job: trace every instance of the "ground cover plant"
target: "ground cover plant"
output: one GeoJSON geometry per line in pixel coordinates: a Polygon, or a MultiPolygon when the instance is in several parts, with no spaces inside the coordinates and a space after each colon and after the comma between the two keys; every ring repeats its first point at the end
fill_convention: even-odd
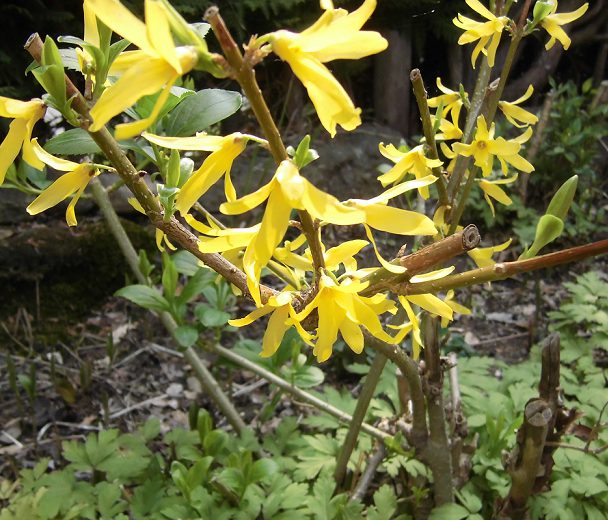
{"type": "MultiPolygon", "coordinates": [[[[301,32],[280,29],[237,44],[216,7],[207,9],[203,23],[187,23],[167,0],[146,0],[143,22],[117,0],[84,0],[84,36],[30,37],[24,46],[35,62],[27,69],[47,93],[29,102],[0,97],[0,115],[13,120],[1,147],[0,182],[36,195],[26,211],[34,216],[68,199],[66,223],[77,227],[76,204],[88,188],[128,262],[132,281],[116,294],[154,313],[175,341],[173,353],[190,366],[202,390],[230,428],[215,428],[208,410],[191,408],[188,429],[161,433],[154,419],[129,434],[111,428],[62,445],[65,468],[51,472],[46,458],[0,486],[1,519],[44,518],[409,518],[601,518],[608,504],[603,401],[605,382],[601,360],[608,325],[606,279],[592,272],[567,286],[573,298],[552,315],[556,331],[532,351],[529,362],[511,367],[487,358],[442,356],[455,315],[471,313],[457,298],[456,289],[488,283],[600,255],[608,250],[607,240],[541,253],[562,235],[580,178],[566,174],[540,214],[529,214],[534,232],[512,261],[495,260],[513,241],[484,240],[475,224],[461,222],[473,191],[482,196],[494,216],[497,204],[510,205],[509,186],[535,170],[523,153],[539,117],[519,106],[532,95],[531,87],[515,101],[501,100],[522,39],[541,33],[548,47],[571,45],[563,27],[586,14],[587,4],[565,13],[552,0],[465,2],[475,14],[459,14],[453,22],[462,32],[458,44],[474,44],[470,62],[478,74],[473,92],[437,81],[440,96],[428,98],[420,69],[410,73],[424,134],[414,147],[379,142],[379,154],[391,164],[381,172],[376,196],[343,200],[316,187],[306,175],[320,158],[309,135],[285,143],[256,80],[255,67],[273,55],[286,63],[306,90],[321,125],[331,136],[361,125],[361,112],[325,64],[340,59],[357,59],[384,51],[388,42],[377,32],[362,29],[377,4],[367,0],[351,12],[322,0],[319,20],[301,32]],[[266,379],[276,389],[258,416],[271,419],[285,393],[323,413],[276,420],[272,429],[256,437],[222,384],[200,357],[201,350],[266,379]],[[144,252],[136,252],[107,195],[120,184],[131,192],[130,204],[152,222],[162,259],[159,266],[144,252]],[[232,164],[250,147],[273,158],[275,167],[269,180],[245,191],[231,176],[232,164]],[[348,372],[363,376],[357,396],[324,383],[324,364],[340,355],[348,372]],[[217,136],[209,130],[240,108],[245,97],[260,129],[217,136]],[[31,132],[50,106],[74,127],[41,145],[31,132]],[[243,93],[217,89],[195,90],[188,75],[194,71],[234,80],[243,93]],[[223,337],[265,319],[260,341],[243,338],[227,349],[223,337]],[[328,245],[324,239],[330,229],[360,227],[367,237],[328,245]],[[382,233],[403,237],[404,246],[389,260],[376,241],[382,233]],[[223,202],[216,208],[206,207],[206,195],[223,180],[223,202]],[[375,265],[362,265],[360,251],[371,248],[375,265]],[[509,48],[499,67],[496,56],[501,42],[509,48]],[[223,53],[209,52],[211,32],[223,53]],[[106,189],[98,177],[114,177],[116,184],[106,189]],[[249,310],[233,316],[237,300],[249,310]],[[466,253],[477,267],[458,261],[466,253]],[[360,356],[348,362],[347,349],[360,356]],[[54,181],[50,170],[62,172],[54,181]]],[[[17,394],[22,387],[32,410],[36,392],[36,373],[20,374],[6,361],[9,383],[17,394]]],[[[116,355],[108,342],[108,359],[116,355]]]]}

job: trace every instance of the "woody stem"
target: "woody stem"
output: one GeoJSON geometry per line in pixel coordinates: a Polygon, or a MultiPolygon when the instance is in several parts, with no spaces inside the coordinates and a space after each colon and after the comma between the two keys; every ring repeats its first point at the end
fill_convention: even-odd
{"type": "MultiPolygon", "coordinates": [[[[245,94],[269,144],[269,148],[277,165],[289,158],[283,141],[263,95],[256,80],[255,71],[248,54],[244,57],[228,29],[216,6],[212,6],[205,12],[204,19],[210,24],[223,51],[231,70],[229,71],[234,78],[239,83],[245,94]]],[[[309,213],[305,210],[298,210],[303,232],[309,244],[316,276],[318,276],[325,265],[318,227],[309,213]]]]}

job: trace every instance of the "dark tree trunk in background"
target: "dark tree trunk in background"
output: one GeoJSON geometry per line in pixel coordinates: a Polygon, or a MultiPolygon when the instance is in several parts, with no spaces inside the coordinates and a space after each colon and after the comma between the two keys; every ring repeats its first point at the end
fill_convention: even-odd
{"type": "Polygon", "coordinates": [[[377,56],[375,61],[374,84],[374,106],[376,119],[381,122],[398,131],[404,136],[409,135],[409,123],[411,92],[409,77],[412,61],[412,47],[410,35],[394,30],[383,31],[383,36],[388,40],[389,46],[387,50],[377,56]]]}

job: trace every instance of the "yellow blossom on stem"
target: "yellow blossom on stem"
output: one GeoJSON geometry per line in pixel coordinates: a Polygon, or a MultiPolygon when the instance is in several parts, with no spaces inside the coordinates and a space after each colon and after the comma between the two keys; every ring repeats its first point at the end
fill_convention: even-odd
{"type": "Polygon", "coordinates": [[[46,108],[42,100],[36,99],[27,102],[0,96],[0,117],[10,118],[14,119],[9,126],[8,134],[0,145],[0,186],[4,181],[6,172],[23,148],[23,158],[28,164],[37,169],[42,169],[44,165],[33,151],[30,143],[33,127],[37,121],[43,117],[46,108]]]}
{"type": "MultiPolygon", "coordinates": [[[[424,153],[424,145],[419,145],[406,152],[400,152],[392,143],[385,147],[384,143],[380,143],[379,146],[380,153],[385,157],[396,164],[391,169],[377,178],[385,186],[398,183],[404,178],[406,174],[411,173],[415,175],[416,179],[421,179],[431,174],[431,169],[435,167],[439,167],[444,163],[440,160],[427,158],[424,153]]],[[[420,194],[424,199],[428,199],[430,195],[428,187],[422,186],[419,190],[420,194]]]]}
{"type": "Polygon", "coordinates": [[[292,209],[305,210],[313,217],[327,222],[342,225],[350,225],[362,222],[365,217],[364,213],[341,203],[334,197],[320,190],[299,174],[298,169],[292,161],[285,160],[279,166],[271,181],[254,192],[239,199],[223,203],[219,210],[226,214],[241,214],[254,208],[268,200],[260,228],[247,245],[243,259],[243,263],[249,289],[256,303],[260,304],[259,287],[259,280],[262,268],[266,265],[283,238],[287,229],[292,209]]]}
{"type": "Polygon", "coordinates": [[[203,194],[225,174],[225,194],[228,201],[236,200],[236,193],[230,177],[230,171],[234,160],[242,153],[250,139],[265,143],[266,141],[250,135],[237,132],[224,137],[208,135],[200,132],[196,136],[183,138],[159,136],[147,133],[142,134],[148,141],[163,147],[173,149],[196,151],[207,151],[212,152],[182,186],[176,198],[176,209],[184,216],[189,212],[191,208],[203,194]]]}
{"type": "Polygon", "coordinates": [[[503,173],[507,172],[507,163],[522,171],[529,173],[534,170],[534,166],[518,154],[521,148],[521,144],[531,135],[532,131],[530,127],[529,129],[516,139],[506,140],[502,137],[494,138],[495,127],[493,123],[488,131],[486,122],[484,116],[479,116],[477,120],[477,127],[474,139],[471,144],[455,143],[452,146],[454,152],[468,157],[473,156],[475,165],[480,167],[484,177],[488,176],[492,171],[495,156],[500,161],[503,173]]]}
{"type": "Polygon", "coordinates": [[[481,189],[484,191],[484,197],[490,208],[493,216],[495,216],[495,209],[491,199],[495,199],[502,204],[508,206],[512,205],[512,200],[499,185],[509,184],[513,183],[517,180],[518,176],[516,173],[515,175],[509,178],[488,181],[484,179],[477,180],[481,189]]]}
{"type": "Polygon", "coordinates": [[[476,12],[489,21],[485,22],[478,22],[460,14],[452,20],[454,24],[465,31],[458,40],[458,44],[462,45],[479,40],[472,54],[472,65],[475,69],[475,63],[480,52],[487,56],[488,64],[492,68],[494,65],[496,52],[501,38],[502,32],[510,20],[505,16],[497,17],[490,11],[478,0],[466,0],[466,3],[476,12]]]}
{"type": "Polygon", "coordinates": [[[170,20],[164,6],[157,0],[145,0],[146,24],[136,17],[117,0],[87,0],[88,5],[101,22],[137,46],[140,50],[121,53],[111,67],[110,74],[120,74],[120,79],[104,91],[89,113],[93,120],[90,131],[98,131],[113,117],[135,104],[142,96],[154,94],[162,89],[150,115],[144,119],[130,123],[116,126],[116,139],[126,139],[134,136],[143,131],[156,120],[169,95],[171,87],[179,76],[187,73],[196,65],[198,57],[195,47],[175,46],[170,28],[170,20]]]}
{"type": "MultiPolygon", "coordinates": [[[[470,315],[472,310],[456,302],[454,298],[455,294],[454,290],[449,290],[446,295],[443,301],[446,304],[451,308],[454,313],[458,313],[464,315],[470,315]]],[[[441,327],[446,328],[450,320],[446,317],[442,316],[441,321],[441,327]]]]}
{"type": "Polygon", "coordinates": [[[556,14],[558,4],[557,0],[554,0],[550,13],[541,20],[540,25],[548,32],[551,37],[545,46],[547,50],[551,49],[558,39],[566,51],[571,44],[571,40],[561,27],[574,21],[583,16],[589,7],[588,3],[584,4],[576,10],[572,12],[556,14]]]}
{"type": "MultiPolygon", "coordinates": [[[[463,105],[463,100],[460,94],[460,92],[449,89],[443,85],[440,77],[437,77],[436,82],[438,89],[444,94],[430,98],[426,101],[430,108],[437,108],[441,105],[443,107],[441,117],[445,118],[448,112],[451,112],[452,120],[457,124],[458,123],[460,112],[463,105]]],[[[468,96],[465,92],[465,98],[468,96]]]]}
{"type": "Polygon", "coordinates": [[[293,296],[291,292],[281,292],[276,295],[271,296],[265,305],[256,309],[252,312],[243,318],[230,320],[229,324],[236,327],[240,327],[248,325],[263,316],[271,313],[262,341],[261,357],[270,357],[276,353],[287,330],[293,325],[305,342],[311,345],[313,336],[303,329],[291,304],[293,296]]]}
{"type": "Polygon", "coordinates": [[[512,241],[512,239],[510,239],[505,242],[501,244],[494,246],[482,248],[479,247],[467,252],[468,254],[474,261],[478,267],[485,267],[494,265],[496,262],[491,258],[495,253],[500,252],[508,248],[512,241]]]}
{"type": "Polygon", "coordinates": [[[66,210],[66,220],[69,226],[77,226],[77,220],[75,214],[75,206],[91,179],[99,174],[98,166],[90,163],[77,163],[55,157],[41,148],[35,138],[32,142],[32,150],[41,162],[60,171],[68,172],[61,176],[41,193],[26,209],[30,215],[36,215],[56,205],[70,196],[74,195],[66,210]]]}
{"type": "Polygon", "coordinates": [[[334,137],[337,125],[347,130],[352,130],[361,124],[360,109],[355,107],[352,101],[344,89],[323,63],[337,59],[358,59],[383,51],[388,45],[386,40],[376,31],[361,31],[362,27],[372,14],[376,6],[376,0],[366,0],[356,11],[349,13],[343,9],[334,9],[332,2],[321,2],[325,12],[312,26],[300,33],[282,30],[263,36],[260,40],[270,42],[273,50],[280,58],[288,63],[295,74],[305,87],[323,126],[334,137]]]}
{"type": "Polygon", "coordinates": [[[435,134],[435,141],[452,140],[456,140],[461,138],[463,134],[462,130],[459,128],[457,119],[454,119],[454,115],[452,112],[451,116],[453,121],[450,121],[446,118],[441,118],[439,124],[439,133],[435,134]]]}
{"type": "Polygon", "coordinates": [[[364,297],[356,294],[368,285],[348,278],[339,283],[326,274],[321,274],[319,281],[319,289],[313,300],[306,305],[304,309],[295,316],[295,320],[302,322],[314,309],[318,310],[318,324],[316,338],[313,352],[319,362],[325,362],[331,355],[333,346],[339,332],[348,346],[356,353],[361,353],[364,346],[364,339],[361,327],[365,327],[370,333],[380,340],[390,343],[394,343],[393,338],[384,331],[378,316],[383,312],[394,312],[394,303],[383,294],[377,294],[372,297],[364,297]]]}
{"type": "MultiPolygon", "coordinates": [[[[420,351],[423,347],[421,335],[420,324],[418,317],[412,308],[411,304],[417,305],[421,308],[432,314],[439,316],[450,321],[453,319],[453,310],[449,305],[436,296],[428,293],[417,295],[400,295],[398,298],[410,321],[398,326],[392,325],[389,327],[400,330],[393,339],[394,343],[399,343],[404,339],[406,335],[412,332],[412,355],[414,359],[418,359],[420,351]]],[[[450,267],[441,269],[419,275],[414,276],[410,279],[410,283],[417,283],[439,279],[444,277],[454,271],[455,267],[450,267]]]]}
{"type": "Polygon", "coordinates": [[[518,106],[520,104],[530,98],[534,90],[531,84],[524,94],[519,98],[513,102],[499,101],[498,106],[504,114],[508,121],[516,127],[521,128],[538,122],[538,117],[526,110],[518,106]],[[518,121],[522,122],[524,124],[519,125],[518,121]]]}

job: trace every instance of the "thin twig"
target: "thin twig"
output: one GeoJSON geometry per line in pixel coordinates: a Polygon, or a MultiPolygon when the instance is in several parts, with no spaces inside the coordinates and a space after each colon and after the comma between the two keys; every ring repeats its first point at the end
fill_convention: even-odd
{"type": "Polygon", "coordinates": [[[406,283],[392,289],[398,294],[419,294],[432,293],[505,279],[518,274],[565,264],[608,253],[608,239],[580,246],[570,248],[529,259],[497,263],[493,265],[468,271],[454,275],[450,275],[440,279],[426,282],[414,283],[406,283]]]}
{"type": "Polygon", "coordinates": [[[386,449],[383,443],[379,443],[373,454],[368,460],[364,471],[351,496],[351,501],[362,501],[366,494],[372,482],[376,472],[386,455],[386,449]]]}

